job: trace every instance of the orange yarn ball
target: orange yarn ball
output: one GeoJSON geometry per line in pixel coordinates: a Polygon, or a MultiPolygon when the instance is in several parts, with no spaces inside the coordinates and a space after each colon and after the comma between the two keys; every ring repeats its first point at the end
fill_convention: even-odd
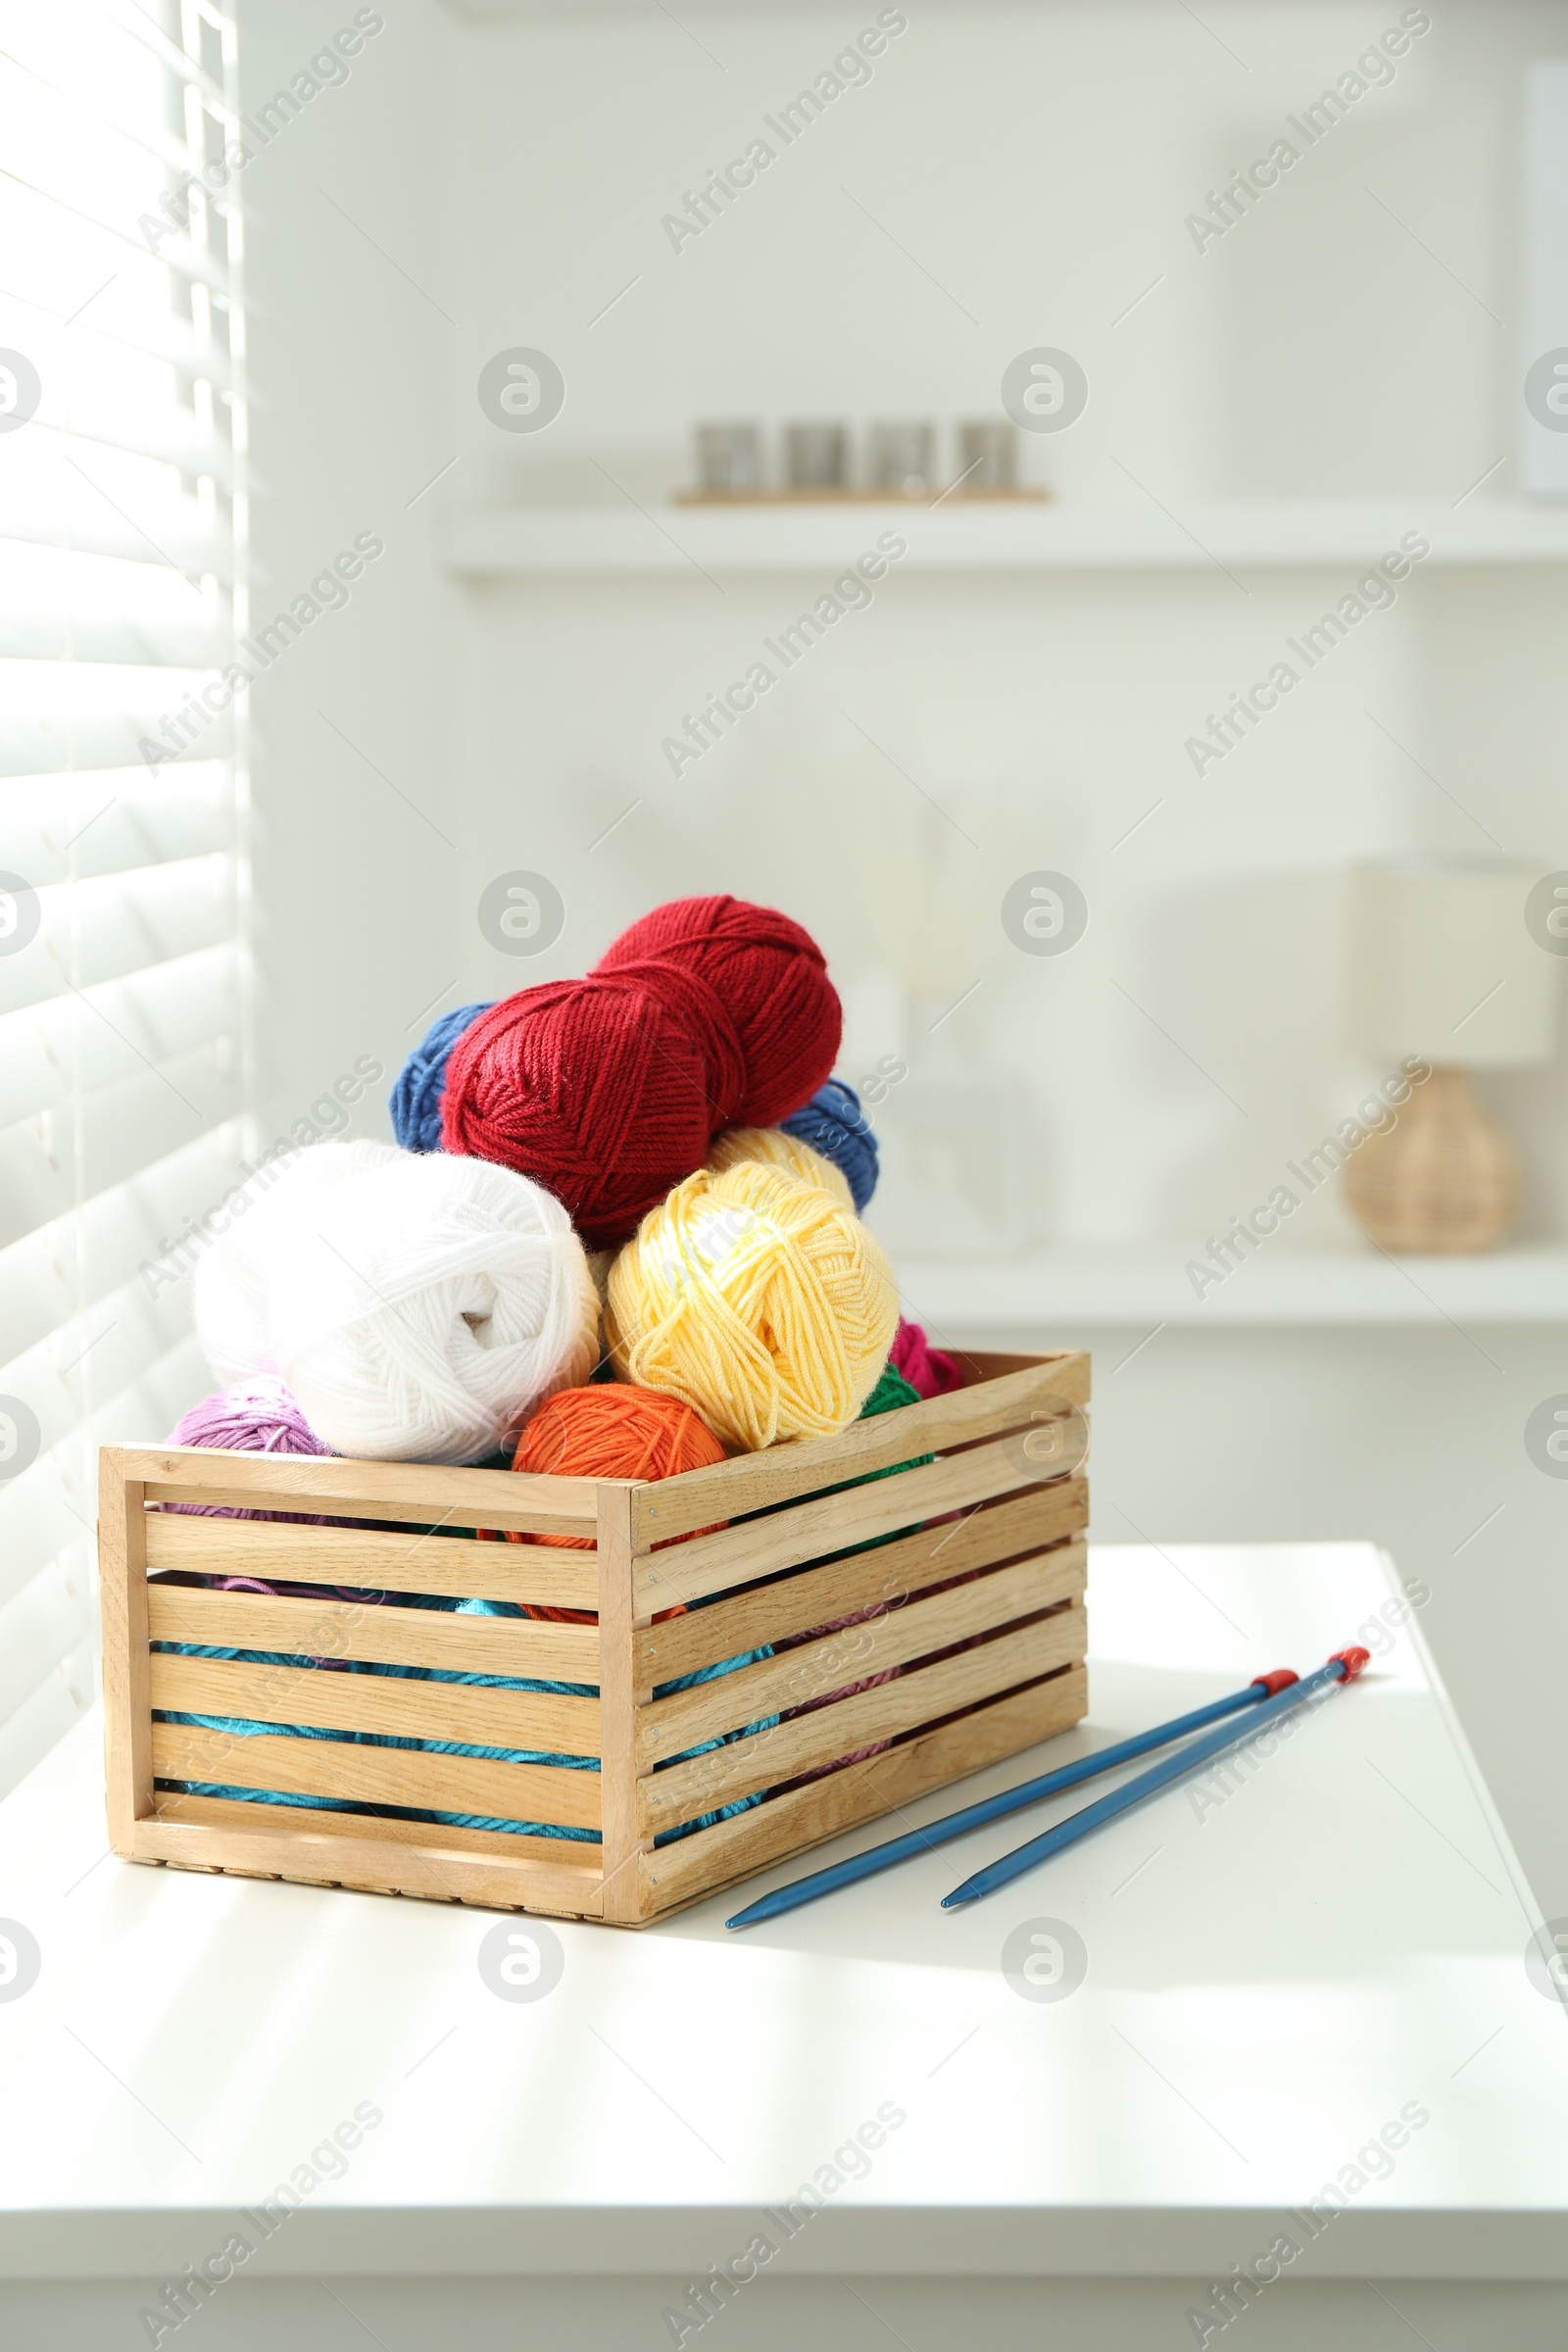
{"type": "MultiPolygon", "coordinates": [[[[564,1390],[548,1400],[525,1425],[512,1463],[514,1471],[541,1475],[659,1479],[724,1460],[724,1448],[691,1406],[674,1397],[635,1387],[604,1384],[564,1390]]],[[[595,1613],[535,1603],[523,1605],[528,1616],[560,1622],[595,1623],[595,1613]]],[[[547,1534],[530,1536],[509,1531],[507,1541],[575,1548],[593,1548],[592,1539],[547,1534]]],[[[656,1621],[685,1612],[682,1604],[658,1614],[656,1621]]]]}
{"type": "MultiPolygon", "coordinates": [[[[605,1384],[563,1390],[541,1406],[524,1428],[514,1457],[513,1470],[531,1474],[657,1480],[724,1460],[724,1448],[692,1407],[676,1397],[634,1387],[605,1384]]],[[[535,1540],[560,1546],[592,1548],[591,1539],[543,1535],[535,1540]]]]}

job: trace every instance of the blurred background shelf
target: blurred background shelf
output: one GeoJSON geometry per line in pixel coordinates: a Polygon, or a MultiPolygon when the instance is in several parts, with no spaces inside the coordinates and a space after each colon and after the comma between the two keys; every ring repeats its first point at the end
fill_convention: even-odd
{"type": "Polygon", "coordinates": [[[1464,503],[1411,499],[1229,500],[1146,505],[915,502],[712,507],[654,505],[489,508],[454,512],[445,523],[445,553],[451,569],[471,577],[586,572],[678,572],[699,565],[755,573],[842,565],[891,528],[908,541],[901,568],[969,570],[1176,569],[1360,565],[1397,548],[1404,533],[1420,532],[1432,546],[1419,570],[1435,565],[1568,563],[1568,506],[1481,497],[1464,503]]]}
{"type": "Polygon", "coordinates": [[[1174,1244],[1168,1255],[1072,1254],[989,1263],[900,1260],[898,1267],[904,1309],[931,1331],[960,1338],[971,1332],[1031,1334],[1087,1327],[1362,1326],[1568,1324],[1568,1250],[1507,1251],[1478,1258],[1381,1257],[1371,1252],[1259,1253],[1199,1298],[1174,1244]]]}

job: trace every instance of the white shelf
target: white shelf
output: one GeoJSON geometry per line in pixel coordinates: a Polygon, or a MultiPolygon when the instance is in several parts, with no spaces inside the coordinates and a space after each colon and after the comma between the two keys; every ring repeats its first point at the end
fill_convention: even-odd
{"type": "Polygon", "coordinates": [[[1162,1323],[1196,1328],[1307,1326],[1568,1325],[1568,1250],[1513,1251],[1472,1258],[1385,1258],[1372,1252],[1257,1254],[1198,1298],[1176,1245],[1167,1255],[1064,1254],[1020,1262],[970,1263],[900,1261],[898,1268],[905,1311],[926,1325],[931,1336],[1011,1333],[1037,1338],[1096,1326],[1148,1330],[1162,1323]]]}
{"type": "Polygon", "coordinates": [[[445,522],[445,553],[453,570],[469,577],[615,572],[683,572],[698,566],[735,573],[838,568],[896,527],[909,549],[898,567],[945,570],[1212,569],[1360,565],[1397,548],[1404,532],[1420,531],[1432,544],[1420,571],[1434,564],[1568,563],[1568,504],[1479,498],[1459,506],[1432,500],[1241,500],[1199,502],[1165,513],[1153,505],[947,503],[934,508],[912,503],[715,508],[669,506],[514,507],[456,512],[445,522]]]}

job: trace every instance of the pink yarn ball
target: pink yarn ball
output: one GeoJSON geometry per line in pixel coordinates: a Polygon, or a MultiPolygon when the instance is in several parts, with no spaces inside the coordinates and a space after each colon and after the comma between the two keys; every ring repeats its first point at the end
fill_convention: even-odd
{"type": "Polygon", "coordinates": [[[946,1350],[931,1348],[921,1327],[900,1317],[889,1358],[895,1368],[924,1399],[949,1393],[964,1385],[962,1371],[958,1359],[946,1350]]]}

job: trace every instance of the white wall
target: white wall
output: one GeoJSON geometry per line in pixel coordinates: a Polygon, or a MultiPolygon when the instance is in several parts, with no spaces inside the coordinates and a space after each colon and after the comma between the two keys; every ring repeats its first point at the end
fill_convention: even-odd
{"type": "MultiPolygon", "coordinates": [[[[1229,165],[1253,156],[1383,28],[1355,8],[1231,8],[1208,18],[1132,6],[917,11],[881,59],[703,235],[673,252],[660,219],[837,52],[859,18],[820,9],[703,10],[692,38],[659,13],[512,14],[453,31],[452,282],[460,331],[439,340],[458,504],[574,497],[658,505],[686,474],[693,417],[993,414],[1004,363],[1027,345],[1059,341],[1090,372],[1090,410],[1068,434],[1026,440],[1025,462],[1068,499],[1182,508],[1208,494],[1311,492],[1454,500],[1511,445],[1512,305],[1512,156],[1524,60],[1563,38],[1563,9],[1450,10],[1243,222],[1199,254],[1183,221],[1229,165]],[[547,433],[504,435],[479,411],[473,380],[489,353],[521,342],[550,351],[566,376],[566,408],[547,433]]],[[[1345,864],[1410,846],[1568,856],[1553,674],[1568,590],[1557,570],[1416,574],[1240,749],[1197,778],[1184,743],[1352,582],[1351,565],[1321,572],[939,577],[899,572],[678,781],[660,745],[827,582],[804,576],[550,581],[466,592],[473,824],[466,895],[514,862],[550,871],[572,916],[550,969],[573,970],[653,889],[733,887],[782,898],[827,942],[858,1013],[850,1057],[920,1046],[939,1010],[981,979],[942,1043],[1023,1105],[1038,1177],[1021,1223],[995,1220],[975,1146],[959,1203],[911,1200],[889,1230],[915,1251],[1168,1236],[1185,1250],[1346,1112],[1372,1074],[1342,1039],[1339,922],[1345,864]],[[1037,865],[1069,871],[1091,901],[1090,935],[1060,963],[1019,956],[996,918],[1006,882],[1037,865]],[[869,982],[892,950],[931,1009],[890,1007],[869,982]],[[1501,660],[1506,695],[1477,684],[1501,660]]],[[[1560,1066],[1502,1084],[1533,1163],[1526,1233],[1568,1232],[1560,1066]]],[[[514,971],[467,931],[472,992],[508,987],[514,971]]],[[[1327,1201],[1300,1222],[1308,1241],[1349,1235],[1327,1201]]]]}
{"type": "MultiPolygon", "coordinates": [[[[1015,1183],[989,1192],[979,1144],[921,1187],[891,1174],[881,1216],[906,1253],[1091,1241],[1185,1256],[1345,1111],[1368,1071],[1341,1039],[1338,962],[1342,869],[1364,854],[1489,844],[1568,863],[1557,685],[1568,587],[1555,569],[1427,572],[1360,629],[1243,748],[1197,779],[1183,740],[1350,582],[1335,573],[891,577],[721,746],[676,780],[660,741],[823,583],[805,577],[599,579],[456,588],[434,542],[442,508],[516,500],[662,501],[684,475],[693,417],[992,414],[1004,362],[1038,342],[1077,352],[1094,388],[1082,422],[1026,457],[1063,498],[1186,506],[1204,495],[1283,493],[1455,499],[1500,455],[1512,479],[1515,312],[1513,152],[1523,62],[1568,40],[1564,7],[1446,8],[1398,70],[1233,232],[1200,256],[1182,218],[1400,14],[1310,6],[1161,6],[919,8],[882,61],[721,220],[676,256],[659,220],[877,11],[711,8],[519,13],[489,21],[385,0],[386,29],[252,168],[258,471],[257,543],[280,599],[367,526],[388,552],[258,690],[259,869],[270,1119],[290,1119],[362,1052],[395,1065],[427,1006],[582,968],[624,921],[662,895],[723,887],[783,903],[822,936],[852,1003],[851,1076],[890,1050],[916,1063],[886,1120],[912,1159],[921,1091],[1009,1140],[1015,1183]],[[1073,873],[1094,910],[1083,946],[1058,962],[1018,956],[996,921],[1004,884],[1035,865],[1073,873]],[[488,948],[472,915],[483,883],[514,865],[551,874],[568,906],[558,947],[526,968],[488,948]],[[548,350],[566,375],[565,411],[536,438],[498,433],[474,398],[483,362],[514,344],[548,350]],[[320,722],[321,709],[386,772],[385,784],[320,722]],[[933,1041],[929,1023],[977,977],[983,985],[933,1041]],[[978,847],[930,812],[915,784],[944,803],[978,847]]],[[[1555,1684],[1568,1655],[1561,1563],[1568,1488],[1534,1471],[1519,1435],[1531,1406],[1568,1383],[1560,1332],[1167,1333],[1116,1374],[1135,1334],[1050,1330],[1040,1340],[1097,1346],[1097,1528],[1107,1540],[1375,1535],[1434,1587],[1430,1632],[1548,1911],[1568,1905],[1568,1861],[1552,1796],[1555,1684]]],[[[1562,1062],[1487,1088],[1525,1141],[1532,1186],[1522,1232],[1568,1236],[1562,1062]]],[[[273,89],[353,12],[252,0],[241,8],[249,87],[273,89]]],[[[1286,1243],[1351,1246],[1350,1227],[1327,1190],[1286,1243]]]]}
{"type": "MultiPolygon", "coordinates": [[[[263,1141],[290,1126],[364,1055],[392,1069],[422,1027],[422,1008],[451,976],[464,780],[454,746],[453,596],[434,547],[438,489],[416,497],[452,453],[437,399],[438,338],[451,332],[436,306],[448,272],[440,224],[442,20],[425,6],[388,10],[386,29],[366,42],[341,86],[322,88],[247,167],[254,427],[254,619],[264,625],[364,533],[384,541],[339,609],[322,612],[254,689],[256,872],[263,1141]]],[[[270,0],[241,10],[242,88],[251,114],[300,74],[356,10],[270,0]]],[[[365,1114],[379,1133],[383,1081],[365,1114]]]]}

